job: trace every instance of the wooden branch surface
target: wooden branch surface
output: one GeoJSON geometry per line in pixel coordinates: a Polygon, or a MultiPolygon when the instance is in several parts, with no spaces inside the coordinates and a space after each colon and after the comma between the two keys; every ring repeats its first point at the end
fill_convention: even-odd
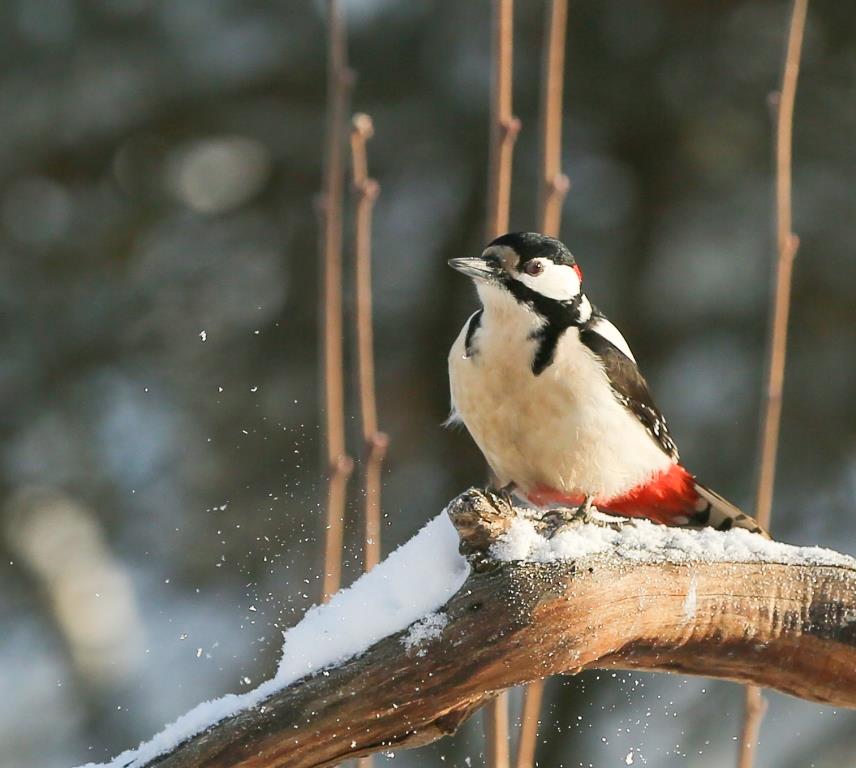
{"type": "Polygon", "coordinates": [[[574,674],[586,668],[640,669],[699,675],[762,685],[813,701],[856,708],[856,567],[722,562],[657,563],[631,562],[613,551],[579,560],[548,563],[496,561],[484,549],[508,528],[514,515],[476,491],[458,497],[448,511],[472,560],[473,572],[442,610],[449,619],[440,636],[408,651],[402,642],[407,629],[382,640],[354,659],[290,685],[255,708],[231,717],[149,764],[172,768],[196,766],[253,768],[333,766],[350,757],[425,744],[454,731],[474,711],[505,688],[555,674],[574,674]]]}

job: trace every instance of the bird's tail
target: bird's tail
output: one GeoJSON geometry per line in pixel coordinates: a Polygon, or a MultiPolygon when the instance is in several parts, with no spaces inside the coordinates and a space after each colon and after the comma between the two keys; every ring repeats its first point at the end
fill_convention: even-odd
{"type": "Polygon", "coordinates": [[[721,531],[728,530],[732,528],[742,528],[769,538],[768,532],[761,527],[755,519],[745,513],[718,494],[695,480],[694,489],[698,496],[695,513],[690,516],[688,525],[709,526],[721,531]]]}

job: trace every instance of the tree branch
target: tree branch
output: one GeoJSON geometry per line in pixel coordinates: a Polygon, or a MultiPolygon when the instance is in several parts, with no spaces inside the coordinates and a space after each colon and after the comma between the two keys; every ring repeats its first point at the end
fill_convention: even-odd
{"type": "MultiPolygon", "coordinates": [[[[713,536],[750,558],[755,540],[742,532],[673,533],[647,523],[604,522],[617,544],[596,554],[547,562],[501,560],[494,546],[525,513],[473,490],[455,500],[448,510],[471,564],[471,575],[441,610],[447,620],[435,637],[405,646],[406,629],[395,633],[340,665],[299,680],[250,709],[231,716],[146,765],[176,768],[202,766],[224,768],[320,767],[381,750],[420,746],[452,732],[475,710],[506,688],[556,674],[575,674],[586,668],[637,669],[700,675],[762,685],[816,702],[856,708],[856,563],[843,557],[810,564],[807,551],[792,548],[800,557],[781,555],[786,562],[687,560],[689,550],[678,550],[675,541],[702,542],[713,536]],[[632,535],[661,542],[653,557],[627,547],[632,535]]],[[[544,536],[559,535],[564,547],[592,541],[591,526],[578,530],[530,520],[544,536]]],[[[769,560],[781,550],[773,549],[758,560],[769,560]]],[[[541,547],[551,540],[538,538],[541,547]]]]}

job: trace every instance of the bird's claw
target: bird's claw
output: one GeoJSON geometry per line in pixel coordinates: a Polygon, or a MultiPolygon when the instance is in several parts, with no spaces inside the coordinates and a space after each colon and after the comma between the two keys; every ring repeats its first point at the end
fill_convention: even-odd
{"type": "Polygon", "coordinates": [[[585,525],[596,525],[618,531],[624,526],[633,524],[632,520],[621,519],[607,520],[592,515],[592,500],[588,497],[583,503],[576,507],[558,507],[548,510],[542,514],[540,521],[543,526],[544,535],[548,538],[552,538],[560,529],[575,529],[585,525]]]}
{"type": "Polygon", "coordinates": [[[552,538],[560,529],[574,529],[595,522],[589,510],[578,507],[573,508],[567,507],[557,507],[545,511],[541,516],[540,520],[544,527],[544,533],[547,538],[552,538]]]}
{"type": "Polygon", "coordinates": [[[484,494],[489,503],[499,512],[507,512],[513,505],[513,500],[512,493],[514,489],[514,483],[510,483],[505,486],[498,488],[489,487],[485,489],[484,494]]]}

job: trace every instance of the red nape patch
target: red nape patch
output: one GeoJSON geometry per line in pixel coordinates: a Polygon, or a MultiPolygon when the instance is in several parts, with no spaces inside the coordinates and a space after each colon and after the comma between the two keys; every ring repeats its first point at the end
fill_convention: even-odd
{"type": "Polygon", "coordinates": [[[664,524],[673,524],[673,518],[681,516],[691,516],[694,512],[698,495],[695,489],[693,476],[681,466],[676,464],[669,469],[655,476],[645,484],[637,486],[627,493],[619,497],[606,500],[595,500],[595,505],[601,510],[628,517],[640,517],[664,524]]]}
{"type": "MultiPolygon", "coordinates": [[[[695,504],[699,495],[695,492],[693,476],[678,464],[655,476],[645,484],[637,486],[622,496],[609,499],[594,499],[594,505],[601,511],[621,516],[645,518],[661,524],[674,524],[674,517],[691,516],[695,511],[695,504]]],[[[538,486],[530,491],[526,497],[533,504],[539,507],[558,505],[573,507],[581,505],[584,500],[583,494],[570,494],[545,486],[538,486]]]]}

